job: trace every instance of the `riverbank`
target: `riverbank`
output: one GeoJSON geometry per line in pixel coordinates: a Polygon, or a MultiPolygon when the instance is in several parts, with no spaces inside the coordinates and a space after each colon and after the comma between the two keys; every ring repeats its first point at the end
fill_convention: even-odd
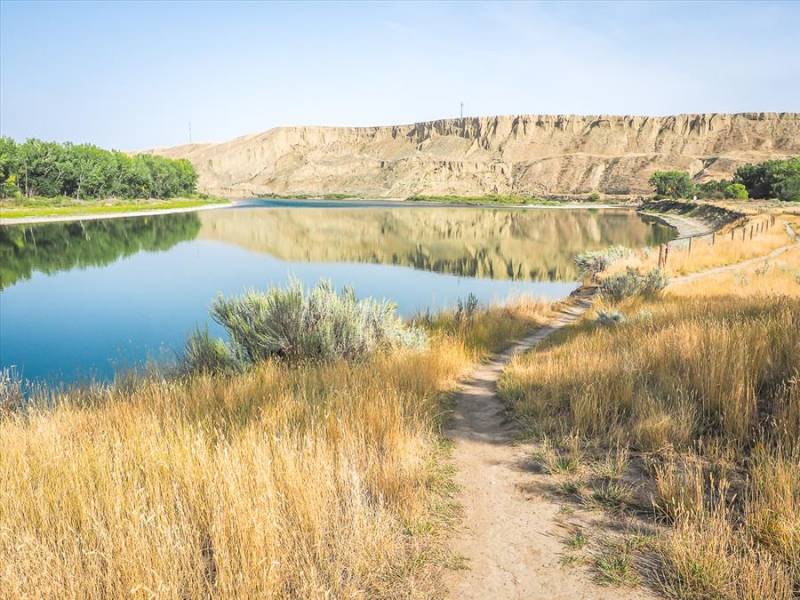
{"type": "Polygon", "coordinates": [[[110,201],[94,203],[79,203],[63,206],[28,206],[6,205],[6,201],[0,201],[0,225],[19,225],[78,221],[173,214],[217,209],[231,206],[230,202],[220,198],[199,199],[187,198],[159,201],[110,201]]]}

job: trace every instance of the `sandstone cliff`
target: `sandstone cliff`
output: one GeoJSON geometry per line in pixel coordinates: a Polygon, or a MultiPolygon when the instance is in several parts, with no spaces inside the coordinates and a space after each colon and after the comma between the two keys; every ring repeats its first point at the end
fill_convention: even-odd
{"type": "Polygon", "coordinates": [[[166,156],[189,159],[198,169],[200,190],[239,198],[263,194],[301,194],[348,193],[368,197],[405,197],[415,194],[459,194],[512,193],[546,195],[589,193],[594,190],[609,194],[637,194],[650,192],[647,180],[654,170],[673,169],[687,170],[698,180],[729,177],[740,164],[800,154],[800,113],[748,113],[744,114],[703,114],[662,117],[618,116],[532,115],[450,119],[409,125],[355,128],[321,127],[283,127],[217,144],[193,144],[151,151],[166,156]]]}

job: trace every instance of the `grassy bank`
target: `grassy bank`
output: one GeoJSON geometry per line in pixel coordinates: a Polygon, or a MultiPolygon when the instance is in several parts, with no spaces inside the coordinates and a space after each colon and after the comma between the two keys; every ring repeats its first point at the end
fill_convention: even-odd
{"type": "Polygon", "coordinates": [[[0,413],[0,571],[4,597],[111,598],[143,595],[170,598],[338,597],[359,598],[441,597],[436,572],[447,559],[440,536],[453,516],[450,478],[438,459],[444,451],[438,431],[444,408],[441,402],[460,374],[478,359],[542,320],[545,308],[534,304],[508,309],[442,314],[423,321],[431,337],[428,349],[378,354],[363,361],[292,365],[270,359],[241,374],[225,376],[194,375],[167,381],[157,378],[120,383],[109,389],[67,391],[52,399],[54,406],[0,413]]]}
{"type": "Polygon", "coordinates": [[[223,204],[229,201],[223,198],[198,194],[190,197],[165,199],[135,199],[76,200],[68,197],[24,197],[0,200],[0,219],[10,219],[23,218],[109,214],[115,214],[129,212],[190,208],[213,204],[223,204]]]}
{"type": "MultiPolygon", "coordinates": [[[[766,255],[776,249],[794,242],[796,232],[800,231],[800,218],[790,214],[776,216],[773,223],[769,214],[758,214],[732,223],[719,229],[716,234],[694,238],[690,247],[685,241],[680,244],[671,243],[666,265],[667,272],[674,275],[685,275],[740,262],[766,255]],[[753,229],[752,238],[749,232],[753,229]]],[[[659,255],[658,249],[644,249],[635,251],[629,259],[617,262],[609,271],[610,273],[621,271],[628,267],[649,269],[657,266],[659,255]]]]}
{"type": "Polygon", "coordinates": [[[452,195],[415,195],[407,198],[407,201],[432,202],[438,202],[448,204],[491,205],[551,205],[556,206],[563,203],[557,201],[522,195],[489,194],[487,195],[470,196],[452,195]]]}
{"type": "Polygon", "coordinates": [[[571,510],[606,509],[623,534],[610,536],[604,530],[578,527],[567,541],[568,558],[592,563],[599,580],[616,583],[645,583],[674,598],[702,599],[794,598],[800,584],[800,340],[800,254],[795,249],[738,273],[728,273],[668,288],[660,298],[625,300],[615,306],[602,301],[578,328],[558,334],[539,349],[515,361],[502,378],[500,392],[538,446],[535,458],[553,491],[571,510]],[[594,315],[621,312],[614,325],[594,315]]]}

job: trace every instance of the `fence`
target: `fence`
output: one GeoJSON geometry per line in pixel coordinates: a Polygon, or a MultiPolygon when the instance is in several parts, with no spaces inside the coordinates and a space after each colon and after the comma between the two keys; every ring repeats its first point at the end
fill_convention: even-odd
{"type": "Polygon", "coordinates": [[[746,220],[744,224],[731,228],[729,232],[722,233],[714,232],[706,234],[700,234],[692,236],[680,237],[659,246],[658,267],[666,268],[671,254],[686,247],[686,256],[691,256],[693,245],[702,240],[708,240],[711,246],[716,245],[717,241],[730,236],[730,242],[738,241],[747,242],[772,229],[776,223],[775,215],[764,215],[746,220]]]}

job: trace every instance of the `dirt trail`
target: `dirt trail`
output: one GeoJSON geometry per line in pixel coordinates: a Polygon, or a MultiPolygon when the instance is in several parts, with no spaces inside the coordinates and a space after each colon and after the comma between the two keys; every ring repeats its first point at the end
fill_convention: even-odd
{"type": "MultiPolygon", "coordinates": [[[[456,480],[462,489],[460,500],[464,508],[464,525],[453,539],[453,550],[466,560],[466,570],[449,571],[444,579],[451,599],[599,600],[610,599],[635,600],[656,598],[652,592],[643,588],[632,589],[599,586],[586,566],[562,565],[564,531],[559,521],[560,504],[537,492],[534,483],[537,478],[530,470],[532,449],[530,445],[514,443],[518,430],[496,393],[497,382],[504,368],[515,355],[529,350],[555,331],[576,321],[591,305],[591,295],[583,295],[564,307],[554,321],[483,364],[461,387],[456,398],[456,408],[445,432],[454,442],[453,462],[457,470],[456,480]]],[[[791,227],[788,231],[796,242],[776,249],[767,255],[681,277],[672,278],[672,282],[683,282],[734,269],[777,257],[800,241],[791,227]]],[[[699,230],[704,226],[691,219],[675,224],[685,234],[690,227],[699,230]]]]}
{"type": "Polygon", "coordinates": [[[464,526],[455,536],[453,550],[466,559],[467,570],[449,571],[445,581],[452,599],[540,599],[557,600],[641,598],[651,597],[645,592],[596,585],[586,567],[562,565],[560,561],[564,548],[561,538],[564,534],[558,523],[559,504],[531,491],[530,446],[513,444],[518,429],[507,417],[504,406],[496,394],[496,383],[503,369],[514,356],[531,348],[555,331],[575,321],[591,304],[591,296],[583,296],[562,311],[554,321],[485,363],[462,386],[456,399],[456,409],[446,431],[455,444],[453,458],[457,471],[456,479],[462,490],[460,499],[464,508],[464,526]]]}
{"type": "Polygon", "coordinates": [[[796,246],[800,241],[800,237],[796,234],[791,226],[786,226],[787,233],[794,242],[777,248],[765,255],[752,258],[736,263],[721,266],[708,269],[702,271],[681,276],[672,277],[669,282],[672,284],[688,283],[705,277],[727,272],[734,271],[756,264],[773,259],[796,246]]]}

